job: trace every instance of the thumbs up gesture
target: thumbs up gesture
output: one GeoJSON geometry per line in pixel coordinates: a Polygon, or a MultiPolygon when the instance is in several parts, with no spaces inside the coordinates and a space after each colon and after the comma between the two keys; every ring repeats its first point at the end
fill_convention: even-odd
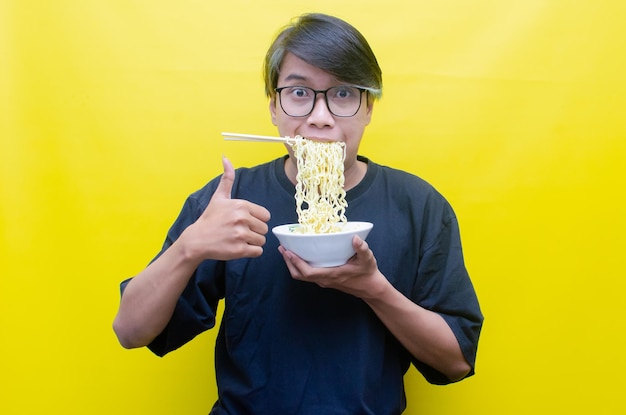
{"type": "Polygon", "coordinates": [[[248,257],[256,257],[262,254],[268,230],[267,222],[270,218],[270,213],[266,208],[245,200],[230,198],[235,175],[234,168],[228,159],[224,157],[222,161],[224,170],[221,180],[206,209],[194,224],[190,225],[183,233],[180,239],[184,239],[185,254],[200,261],[206,259],[227,260],[248,257]]]}

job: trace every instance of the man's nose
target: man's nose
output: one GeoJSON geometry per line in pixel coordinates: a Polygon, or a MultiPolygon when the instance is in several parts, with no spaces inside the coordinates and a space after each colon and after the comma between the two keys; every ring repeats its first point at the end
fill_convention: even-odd
{"type": "Polygon", "coordinates": [[[328,107],[324,94],[318,94],[316,97],[313,109],[311,113],[308,118],[309,123],[314,124],[318,126],[322,126],[333,125],[335,120],[333,116],[328,107]]]}

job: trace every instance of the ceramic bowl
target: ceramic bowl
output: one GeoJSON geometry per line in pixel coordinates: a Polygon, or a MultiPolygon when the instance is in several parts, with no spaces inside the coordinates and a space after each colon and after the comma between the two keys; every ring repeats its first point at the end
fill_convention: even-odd
{"type": "Polygon", "coordinates": [[[341,229],[337,232],[320,234],[307,234],[298,232],[299,224],[287,224],[274,227],[271,232],[276,236],[283,247],[293,252],[314,267],[331,267],[343,265],[353,256],[355,252],[352,246],[352,240],[354,235],[358,235],[364,241],[373,227],[373,223],[365,222],[350,221],[340,224],[341,229]]]}

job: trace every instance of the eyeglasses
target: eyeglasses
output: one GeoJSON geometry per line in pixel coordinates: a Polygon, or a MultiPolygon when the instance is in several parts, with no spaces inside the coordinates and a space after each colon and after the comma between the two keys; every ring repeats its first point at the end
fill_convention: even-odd
{"type": "Polygon", "coordinates": [[[323,90],[315,90],[309,87],[297,86],[290,86],[275,88],[275,92],[278,94],[280,105],[285,114],[294,117],[305,117],[313,112],[318,94],[323,94],[329,111],[334,115],[340,117],[352,117],[359,111],[362,99],[362,93],[368,90],[361,87],[340,85],[323,90]]]}

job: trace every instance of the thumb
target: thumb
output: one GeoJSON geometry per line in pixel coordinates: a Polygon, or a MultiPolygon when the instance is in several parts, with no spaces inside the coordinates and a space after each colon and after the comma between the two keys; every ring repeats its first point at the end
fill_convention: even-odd
{"type": "Polygon", "coordinates": [[[231,199],[231,194],[232,188],[235,176],[235,172],[233,167],[230,161],[223,155],[222,161],[224,172],[220,180],[218,187],[215,192],[215,195],[218,195],[224,198],[231,199]]]}
{"type": "Polygon", "coordinates": [[[354,235],[352,242],[353,249],[358,253],[359,252],[363,252],[367,251],[368,247],[367,243],[361,238],[357,235],[354,235]]]}

